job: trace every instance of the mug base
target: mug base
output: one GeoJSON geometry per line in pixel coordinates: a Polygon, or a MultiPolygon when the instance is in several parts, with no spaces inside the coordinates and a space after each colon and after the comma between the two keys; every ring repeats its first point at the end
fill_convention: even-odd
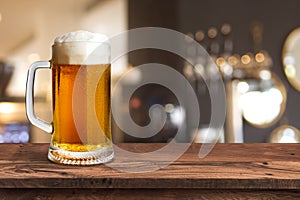
{"type": "Polygon", "coordinates": [[[48,152],[48,159],[53,162],[60,164],[71,165],[92,165],[110,162],[114,157],[113,147],[104,147],[101,149],[92,151],[82,152],[74,152],[56,148],[51,145],[48,152]]]}

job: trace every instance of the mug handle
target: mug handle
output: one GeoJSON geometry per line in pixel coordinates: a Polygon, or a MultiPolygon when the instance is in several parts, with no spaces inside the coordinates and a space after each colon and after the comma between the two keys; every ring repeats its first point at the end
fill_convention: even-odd
{"type": "Polygon", "coordinates": [[[39,62],[34,62],[29,68],[27,76],[26,91],[26,114],[28,118],[29,121],[35,126],[49,133],[51,133],[53,132],[53,128],[52,124],[48,123],[43,120],[42,120],[37,117],[36,116],[34,110],[34,82],[36,70],[41,68],[45,68],[50,69],[50,62],[46,61],[37,61],[39,62]]]}

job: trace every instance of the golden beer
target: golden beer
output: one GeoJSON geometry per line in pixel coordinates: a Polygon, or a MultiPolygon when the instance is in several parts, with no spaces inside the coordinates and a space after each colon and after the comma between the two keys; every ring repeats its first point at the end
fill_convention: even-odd
{"type": "Polygon", "coordinates": [[[52,64],[52,66],[53,101],[53,121],[54,129],[52,141],[52,147],[68,151],[79,152],[86,152],[95,151],[107,147],[111,140],[110,117],[110,64],[80,65],[52,64]],[[80,80],[79,85],[80,90],[76,90],[80,97],[73,95],[75,81],[80,69],[83,78],[80,80]],[[80,112],[77,121],[74,118],[74,111],[76,114],[76,110],[80,112]],[[83,127],[78,130],[75,123],[79,123],[77,126],[83,127]],[[74,105],[75,98],[80,98],[74,105]],[[94,86],[96,90],[91,90],[94,86]],[[96,121],[92,118],[96,116],[96,121]]]}

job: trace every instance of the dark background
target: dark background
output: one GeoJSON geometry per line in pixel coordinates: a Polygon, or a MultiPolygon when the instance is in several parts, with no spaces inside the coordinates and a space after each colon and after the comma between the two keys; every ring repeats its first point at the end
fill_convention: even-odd
{"type": "MultiPolygon", "coordinates": [[[[128,0],[129,20],[128,29],[152,26],[173,29],[185,33],[191,32],[194,33],[200,29],[205,31],[212,26],[219,28],[225,22],[231,24],[232,28],[232,34],[234,45],[233,53],[243,54],[253,50],[253,45],[250,31],[250,25],[256,21],[263,25],[263,41],[262,46],[271,56],[273,60],[273,65],[271,70],[279,76],[287,90],[287,103],[285,112],[279,122],[271,127],[263,129],[255,128],[244,122],[244,136],[245,142],[265,142],[270,132],[276,128],[279,124],[284,123],[300,128],[300,108],[297,103],[300,102],[300,92],[298,92],[288,83],[283,71],[281,59],[282,48],[285,40],[289,33],[294,29],[300,26],[300,1],[296,0],[277,1],[267,0],[251,0],[246,1],[238,0],[165,0],[161,1],[157,0],[128,0]]],[[[129,62],[135,66],[145,63],[152,62],[162,63],[173,67],[179,71],[182,71],[183,61],[176,56],[156,50],[145,50],[130,53],[129,58],[129,62]]],[[[201,113],[201,124],[207,124],[210,116],[209,112],[207,113],[202,108],[201,113]]],[[[149,92],[149,87],[139,90],[140,94],[149,92]]],[[[162,88],[154,88],[158,91],[163,91],[162,88]]]]}

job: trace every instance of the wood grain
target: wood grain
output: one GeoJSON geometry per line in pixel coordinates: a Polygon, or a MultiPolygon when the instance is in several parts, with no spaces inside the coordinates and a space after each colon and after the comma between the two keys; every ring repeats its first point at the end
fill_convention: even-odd
{"type": "Polygon", "coordinates": [[[300,193],[293,190],[281,190],[277,191],[271,190],[207,190],[185,189],[62,189],[58,190],[52,189],[30,189],[0,189],[0,198],[3,199],[25,200],[32,199],[48,199],[46,200],[55,199],[71,199],[75,200],[104,199],[108,200],[111,199],[124,199],[128,200],[133,199],[161,199],[165,200],[170,199],[192,199],[215,200],[222,200],[226,199],[235,200],[243,200],[268,199],[277,200],[300,199],[300,193]]]}
{"type": "MultiPolygon", "coordinates": [[[[108,189],[150,189],[177,189],[222,190],[226,191],[231,190],[244,190],[248,191],[261,190],[300,190],[300,144],[217,144],[210,154],[201,160],[198,156],[200,144],[192,144],[188,150],[179,159],[168,166],[157,171],[145,173],[128,173],[119,171],[111,168],[105,165],[100,165],[85,167],[60,165],[50,162],[47,158],[48,144],[0,144],[0,188],[39,188],[41,189],[46,188],[50,189],[61,188],[67,189],[76,188],[83,188],[95,189],[99,188],[108,189]]],[[[165,144],[117,144],[121,148],[135,152],[150,152],[156,149],[162,148],[165,144]]],[[[147,162],[147,158],[138,162],[131,163],[129,156],[116,164],[125,167],[143,167],[147,162]]]]}

